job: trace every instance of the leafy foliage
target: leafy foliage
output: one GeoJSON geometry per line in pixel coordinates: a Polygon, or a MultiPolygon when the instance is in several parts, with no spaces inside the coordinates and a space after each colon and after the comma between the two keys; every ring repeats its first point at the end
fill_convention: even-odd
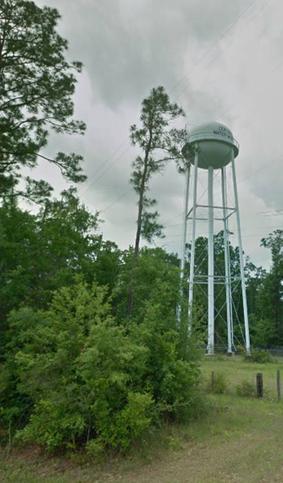
{"type": "MultiPolygon", "coordinates": [[[[43,307],[49,302],[53,290],[61,286],[72,282],[75,274],[83,273],[87,279],[93,279],[94,273],[94,266],[97,262],[100,266],[99,273],[104,265],[101,258],[105,245],[96,232],[98,224],[98,215],[92,215],[80,203],[75,191],[71,189],[62,193],[61,199],[53,201],[47,201],[38,214],[34,215],[19,209],[14,202],[6,202],[0,210],[0,259],[1,269],[0,278],[1,282],[0,291],[1,314],[0,320],[4,320],[10,310],[17,307],[21,303],[43,307]]],[[[111,276],[110,266],[107,275],[111,276]]]]}
{"type": "MultiPolygon", "coordinates": [[[[16,194],[15,187],[22,175],[20,170],[24,167],[33,168],[37,165],[39,156],[57,166],[65,177],[74,182],[85,180],[80,167],[81,156],[72,153],[68,155],[61,152],[52,160],[41,154],[41,149],[46,146],[50,130],[59,133],[83,133],[85,129],[84,123],[73,120],[73,105],[72,98],[76,81],[75,73],[81,70],[81,62],[69,62],[64,58],[68,43],[55,31],[59,16],[57,10],[47,7],[40,8],[33,1],[23,0],[2,0],[0,6],[0,114],[0,188],[1,196],[16,194]]],[[[43,181],[37,181],[27,177],[25,190],[20,189],[17,193],[34,200],[41,200],[50,194],[52,187],[43,181]]]]}
{"type": "Polygon", "coordinates": [[[2,417],[6,424],[16,423],[24,427],[16,435],[22,440],[35,442],[52,450],[63,447],[75,447],[80,444],[87,444],[88,451],[109,447],[126,449],[150,424],[164,413],[175,418],[192,411],[199,372],[197,355],[188,351],[185,357],[181,355],[179,335],[173,328],[174,324],[162,319],[165,310],[158,305],[148,305],[143,321],[139,324],[132,324],[129,330],[117,325],[111,315],[111,305],[105,288],[94,284],[90,287],[78,279],[77,284],[61,289],[55,293],[49,309],[45,311],[34,311],[25,307],[10,314],[6,346],[7,356],[1,372],[2,395],[1,399],[2,417]]]}
{"type": "Polygon", "coordinates": [[[139,258],[134,260],[135,256],[132,250],[124,252],[121,258],[121,264],[117,283],[113,292],[113,302],[115,313],[119,322],[123,324],[133,321],[140,323],[143,319],[146,305],[152,301],[156,300],[160,303],[164,304],[164,310],[175,324],[175,308],[179,297],[178,284],[179,280],[178,259],[175,255],[169,255],[163,249],[159,248],[152,249],[148,248],[142,248],[139,255],[139,258]],[[128,288],[131,283],[132,292],[134,301],[130,319],[128,316],[127,307],[127,302],[128,288]]]}

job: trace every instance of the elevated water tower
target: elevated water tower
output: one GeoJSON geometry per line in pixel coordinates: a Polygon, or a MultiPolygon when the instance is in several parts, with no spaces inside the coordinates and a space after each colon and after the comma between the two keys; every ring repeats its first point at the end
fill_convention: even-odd
{"type": "Polygon", "coordinates": [[[181,259],[181,276],[183,277],[185,261],[185,252],[188,221],[192,223],[190,259],[188,307],[189,332],[192,330],[192,318],[194,299],[194,286],[201,283],[207,285],[208,310],[208,332],[207,353],[210,355],[214,354],[215,337],[215,310],[214,289],[216,283],[225,284],[227,339],[227,352],[232,354],[234,345],[232,284],[229,243],[229,220],[232,214],[236,216],[236,222],[238,239],[240,268],[240,279],[241,287],[246,351],[250,354],[250,341],[243,254],[238,197],[235,166],[235,159],[239,152],[239,146],[229,128],[219,122],[211,122],[194,128],[188,134],[186,143],[183,149],[183,153],[188,162],[185,204],[183,242],[183,251],[181,259]],[[196,240],[196,225],[201,220],[208,220],[208,265],[207,276],[200,278],[196,274],[196,262],[195,258],[196,240]],[[215,220],[223,222],[224,246],[224,256],[225,274],[221,276],[215,274],[214,253],[214,234],[215,220]],[[198,169],[207,170],[207,204],[198,204],[198,169]],[[221,171],[221,202],[215,205],[214,200],[214,175],[217,169],[221,171]],[[231,165],[232,171],[233,206],[227,206],[227,169],[231,165]],[[192,205],[189,210],[190,175],[193,167],[192,192],[192,205]],[[201,208],[202,216],[198,215],[201,208]],[[202,215],[205,210],[206,216],[202,215]]]}

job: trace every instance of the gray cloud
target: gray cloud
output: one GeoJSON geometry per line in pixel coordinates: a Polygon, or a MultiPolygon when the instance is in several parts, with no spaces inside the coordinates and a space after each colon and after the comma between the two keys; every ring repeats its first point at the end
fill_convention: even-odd
{"type": "Polygon", "coordinates": [[[233,24],[249,4],[244,0],[229,2],[222,0],[207,0],[201,9],[199,0],[180,0],[176,2],[169,0],[137,0],[133,1],[123,0],[81,0],[77,1],[63,0],[47,2],[57,7],[63,16],[61,29],[69,42],[72,55],[82,60],[88,72],[94,87],[107,105],[116,106],[125,101],[144,97],[153,85],[165,84],[169,87],[174,86],[181,74],[184,49],[199,43],[201,48],[214,41],[233,24]]]}
{"type": "MultiPolygon", "coordinates": [[[[50,154],[59,149],[76,150],[84,153],[86,171],[89,177],[88,183],[80,188],[82,198],[90,208],[100,210],[105,222],[102,228],[105,236],[115,240],[124,248],[133,241],[136,215],[135,196],[129,185],[130,165],[136,153],[129,145],[128,132],[130,124],[137,121],[141,101],[149,92],[152,87],[161,84],[165,86],[173,99],[178,101],[185,108],[189,125],[215,118],[228,124],[240,142],[240,153],[237,164],[244,244],[247,252],[258,263],[268,264],[267,251],[259,247],[260,238],[282,224],[282,217],[270,217],[259,214],[268,210],[282,208],[282,142],[281,125],[283,98],[282,88],[283,66],[282,60],[283,30],[281,23],[283,5],[273,0],[236,0],[232,2],[225,0],[129,0],[44,0],[38,0],[37,3],[57,7],[61,13],[60,31],[69,41],[69,57],[81,59],[85,66],[75,97],[76,115],[87,122],[88,130],[83,138],[52,138],[48,148],[50,154]]],[[[184,180],[171,165],[164,174],[153,179],[152,190],[158,201],[162,219],[168,226],[164,243],[170,250],[179,250],[181,237],[180,223],[182,214],[184,180]]],[[[53,181],[56,174],[47,172],[48,177],[53,181]]],[[[64,184],[56,178],[57,189],[64,184]]]]}

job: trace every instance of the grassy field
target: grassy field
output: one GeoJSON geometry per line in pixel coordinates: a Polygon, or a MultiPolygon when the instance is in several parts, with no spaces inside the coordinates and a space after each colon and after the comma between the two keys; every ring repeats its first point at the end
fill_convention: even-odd
{"type": "Polygon", "coordinates": [[[80,482],[165,483],[176,483],[267,482],[283,482],[283,402],[276,402],[275,379],[277,367],[283,369],[283,362],[262,365],[247,363],[237,358],[219,360],[219,358],[203,360],[203,387],[207,385],[212,370],[225,374],[227,383],[227,393],[222,395],[209,395],[209,413],[204,417],[187,425],[167,427],[148,438],[125,457],[117,456],[109,456],[106,461],[99,464],[88,461],[83,461],[81,456],[76,455],[71,458],[50,458],[41,455],[33,449],[12,451],[9,456],[3,450],[0,456],[0,482],[36,483],[42,481],[53,483],[80,482]],[[245,379],[253,382],[257,371],[263,372],[265,385],[268,389],[267,397],[262,400],[242,398],[236,395],[235,387],[245,379]]]}
{"type": "Polygon", "coordinates": [[[278,368],[281,372],[282,394],[283,399],[283,358],[275,358],[274,362],[264,364],[245,362],[243,358],[239,357],[233,357],[229,358],[224,356],[211,358],[205,358],[202,365],[203,383],[205,385],[209,384],[211,377],[211,372],[214,371],[216,375],[222,373],[227,384],[227,392],[235,395],[237,386],[241,384],[243,381],[247,381],[255,386],[256,374],[260,371],[263,375],[264,397],[270,399],[276,399],[277,395],[276,386],[276,373],[278,368]]]}

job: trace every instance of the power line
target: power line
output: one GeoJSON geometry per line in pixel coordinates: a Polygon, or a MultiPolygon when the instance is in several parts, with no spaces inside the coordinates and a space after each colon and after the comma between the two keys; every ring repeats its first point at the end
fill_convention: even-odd
{"type": "MultiPolygon", "coordinates": [[[[255,0],[249,4],[248,7],[244,8],[230,25],[226,28],[223,31],[217,39],[214,45],[205,50],[201,57],[200,58],[196,63],[194,67],[194,70],[204,61],[207,55],[208,54],[213,51],[213,50],[218,42],[224,38],[227,33],[235,26],[240,18],[256,3],[256,0],[255,0]]],[[[187,82],[191,80],[192,76],[192,74],[190,77],[186,75],[184,75],[181,79],[177,81],[177,82],[173,87],[173,92],[177,87],[180,84],[185,80],[187,82]]]]}
{"type": "MultiPolygon", "coordinates": [[[[242,10],[232,23],[227,27],[223,31],[218,38],[215,44],[213,47],[209,47],[204,53],[199,61],[195,66],[194,70],[201,65],[205,58],[208,53],[213,51],[216,44],[225,37],[230,30],[235,26],[239,19],[245,15],[247,11],[251,9],[256,2],[255,0],[249,4],[249,6],[242,10]]],[[[94,181],[87,184],[86,190],[81,193],[83,194],[87,191],[96,183],[103,177],[110,167],[122,157],[122,155],[126,153],[131,147],[127,146],[120,155],[117,159],[109,160],[104,163],[104,169],[97,178],[93,177],[89,179],[94,179],[94,181]]],[[[182,83],[185,79],[187,83],[191,79],[185,75],[175,84],[171,90],[171,94],[179,90],[178,85],[182,83]]],[[[124,144],[122,143],[116,151],[114,155],[115,157],[117,152],[121,147],[124,144]]],[[[99,166],[102,167],[102,164],[99,166]]],[[[184,89],[180,90],[183,91],[184,89]]]]}
{"type": "MultiPolygon", "coordinates": [[[[254,0],[254,1],[250,3],[248,7],[247,7],[241,12],[239,14],[231,24],[226,28],[224,30],[217,40],[213,46],[208,48],[204,53],[200,59],[199,62],[196,63],[194,67],[193,72],[200,66],[205,59],[206,55],[210,52],[212,53],[215,46],[219,41],[223,39],[228,32],[235,26],[240,18],[245,16],[245,13],[252,8],[252,7],[257,1],[258,0],[254,0]]],[[[254,17],[258,15],[263,13],[263,12],[268,6],[271,2],[273,0],[269,0],[267,3],[264,3],[257,13],[256,13],[254,17]]],[[[184,79],[187,83],[192,79],[192,75],[188,76],[184,75],[181,79],[177,84],[182,83],[184,79]]],[[[217,56],[218,54],[217,52],[211,60],[210,58],[210,62],[214,60],[217,56]]],[[[183,92],[185,88],[185,87],[180,91],[183,92]]],[[[174,93],[174,88],[173,91],[174,93]]]]}
{"type": "Polygon", "coordinates": [[[123,143],[122,142],[115,154],[107,160],[103,162],[99,165],[96,173],[89,178],[88,177],[89,183],[87,183],[85,189],[81,190],[81,194],[84,194],[99,181],[113,164],[120,160],[123,155],[130,149],[130,147],[126,148],[125,148],[119,153],[120,149],[123,145],[123,143]]]}
{"type": "Polygon", "coordinates": [[[128,194],[128,191],[127,191],[123,193],[116,199],[102,210],[100,210],[100,213],[105,213],[107,211],[119,201],[123,198],[128,194]]]}
{"type": "MultiPolygon", "coordinates": [[[[83,193],[89,190],[93,185],[100,181],[113,164],[117,162],[123,155],[129,151],[130,146],[128,146],[116,157],[123,144],[122,142],[114,155],[114,159],[109,159],[105,162],[100,164],[98,168],[98,176],[96,175],[89,179],[94,179],[94,181],[88,184],[85,191],[83,193]]],[[[216,44],[226,36],[229,31],[236,25],[240,18],[244,17],[256,2],[256,0],[249,4],[237,17],[222,33],[218,38],[214,46],[208,48],[204,53],[201,58],[195,66],[194,71],[206,60],[208,54],[213,52],[216,44]]],[[[119,201],[126,196],[128,190],[121,194],[118,198],[101,210],[101,212],[106,212],[119,201]]],[[[187,82],[191,79],[185,75],[175,84],[171,90],[171,93],[180,91],[179,85],[185,81],[187,82]]],[[[267,4],[263,5],[260,10],[256,12],[255,16],[262,12],[268,5],[272,1],[270,0],[267,4]]],[[[237,182],[239,183],[243,182],[246,178],[241,179],[237,182]]],[[[207,190],[207,188],[205,189],[201,196],[203,196],[207,190]]],[[[258,170],[258,172],[265,168],[263,167],[258,170]]],[[[214,60],[218,55],[211,59],[214,60]]],[[[181,89],[181,93],[182,91],[185,89],[181,89]]]]}

